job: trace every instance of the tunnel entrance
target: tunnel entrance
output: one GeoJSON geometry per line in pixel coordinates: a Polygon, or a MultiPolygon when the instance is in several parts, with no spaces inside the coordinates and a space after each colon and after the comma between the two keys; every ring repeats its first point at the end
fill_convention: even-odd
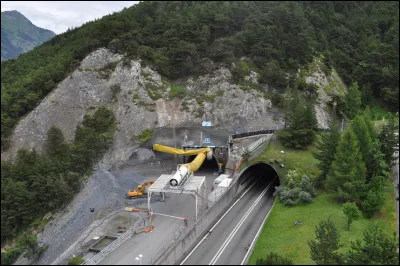
{"type": "Polygon", "coordinates": [[[280,185],[280,181],[279,176],[276,170],[270,165],[266,163],[260,162],[255,164],[254,164],[247,168],[239,178],[237,183],[238,185],[238,192],[248,185],[256,181],[262,181],[262,183],[269,183],[277,177],[278,177],[276,181],[275,182],[274,186],[278,186],[280,185]]]}
{"type": "MultiPolygon", "coordinates": [[[[200,168],[195,172],[198,174],[203,172],[206,173],[217,172],[218,170],[218,165],[217,161],[214,156],[213,156],[212,160],[207,160],[206,158],[200,168]]],[[[187,163],[192,161],[195,159],[196,155],[191,155],[193,156],[186,156],[185,161],[187,163]]]]}

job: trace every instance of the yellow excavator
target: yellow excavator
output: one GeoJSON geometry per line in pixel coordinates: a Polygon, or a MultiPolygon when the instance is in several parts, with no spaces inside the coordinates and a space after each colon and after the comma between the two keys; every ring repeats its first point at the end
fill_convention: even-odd
{"type": "Polygon", "coordinates": [[[128,196],[128,197],[132,198],[144,196],[147,192],[147,187],[153,184],[155,181],[151,180],[153,181],[144,182],[144,183],[140,185],[132,191],[133,190],[129,190],[127,194],[128,196]]]}

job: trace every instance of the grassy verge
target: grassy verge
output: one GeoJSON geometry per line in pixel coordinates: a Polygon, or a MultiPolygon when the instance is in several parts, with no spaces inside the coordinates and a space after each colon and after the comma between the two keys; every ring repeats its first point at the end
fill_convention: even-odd
{"type": "MultiPolygon", "coordinates": [[[[314,230],[319,221],[330,216],[341,234],[340,243],[344,245],[339,251],[346,253],[350,246],[350,241],[363,238],[363,231],[369,225],[375,223],[379,223],[390,236],[395,229],[395,219],[392,225],[392,212],[384,213],[386,208],[381,212],[385,215],[380,216],[376,216],[371,219],[363,218],[352,223],[350,231],[347,231],[346,222],[342,213],[342,207],[333,200],[333,195],[326,193],[322,193],[314,199],[313,203],[294,207],[286,207],[277,200],[273,209],[258,239],[248,264],[255,264],[257,258],[264,257],[268,253],[272,251],[291,259],[296,264],[300,264],[315,265],[314,261],[311,260],[309,246],[308,248],[307,241],[315,238],[314,230]],[[294,225],[295,220],[301,221],[303,225],[294,225]]],[[[393,207],[393,200],[391,204],[393,207]]]]}
{"type": "MultiPolygon", "coordinates": [[[[296,169],[300,169],[306,174],[312,178],[318,176],[320,172],[319,168],[317,167],[318,161],[312,156],[311,151],[313,148],[311,147],[307,150],[297,150],[284,147],[278,140],[271,140],[265,152],[258,157],[251,161],[262,160],[270,164],[277,169],[277,170],[281,168],[279,164],[286,164],[286,170],[296,169]],[[281,151],[286,152],[282,155],[281,151]]],[[[284,178],[280,180],[283,182],[284,178]]]]}
{"type": "MultiPolygon", "coordinates": [[[[375,223],[381,224],[385,231],[390,235],[396,230],[396,218],[394,204],[394,191],[393,184],[388,180],[385,185],[386,196],[386,202],[380,213],[378,213],[370,219],[363,217],[352,224],[349,232],[346,226],[346,221],[342,212],[342,205],[335,202],[332,194],[322,192],[309,204],[303,204],[293,207],[287,207],[280,203],[277,198],[275,205],[268,218],[257,241],[254,249],[250,257],[248,264],[255,264],[257,258],[264,257],[270,252],[275,252],[292,260],[294,264],[302,264],[315,265],[314,261],[311,260],[309,246],[308,248],[307,241],[315,238],[314,230],[319,221],[330,216],[341,234],[340,243],[344,245],[339,251],[346,253],[350,246],[350,242],[358,239],[362,240],[364,230],[369,225],[375,223]],[[303,225],[295,225],[294,221],[301,221],[303,225]]],[[[312,147],[307,150],[302,151],[289,149],[284,147],[277,141],[272,141],[264,153],[254,160],[263,160],[269,163],[276,161],[283,162],[284,158],[280,151],[285,150],[287,169],[297,168],[310,176],[314,176],[318,175],[320,170],[317,167],[318,160],[314,159],[311,153],[312,147]]]]}

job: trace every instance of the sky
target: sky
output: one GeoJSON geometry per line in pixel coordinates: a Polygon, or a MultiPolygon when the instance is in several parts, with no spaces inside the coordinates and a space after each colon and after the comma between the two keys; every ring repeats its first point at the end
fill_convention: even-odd
{"type": "Polygon", "coordinates": [[[120,11],[125,7],[129,7],[139,2],[140,1],[1,1],[1,11],[5,11],[16,10],[22,14],[27,18],[35,25],[42,28],[50,30],[57,34],[63,33],[69,28],[73,28],[78,27],[85,23],[112,13],[120,11]]]}

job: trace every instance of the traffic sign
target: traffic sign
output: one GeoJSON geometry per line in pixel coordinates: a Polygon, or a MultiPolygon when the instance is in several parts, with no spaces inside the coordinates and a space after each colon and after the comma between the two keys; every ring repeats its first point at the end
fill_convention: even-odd
{"type": "Polygon", "coordinates": [[[205,142],[204,140],[205,143],[210,143],[210,138],[205,138],[205,142]]]}
{"type": "Polygon", "coordinates": [[[202,126],[206,126],[211,127],[212,126],[212,122],[208,121],[203,121],[202,124],[202,126]]]}

